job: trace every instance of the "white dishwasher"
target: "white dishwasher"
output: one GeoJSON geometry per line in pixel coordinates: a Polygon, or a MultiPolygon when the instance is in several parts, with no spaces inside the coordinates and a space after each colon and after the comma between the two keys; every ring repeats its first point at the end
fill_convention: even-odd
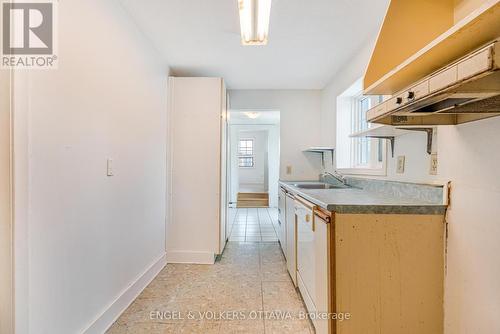
{"type": "Polygon", "coordinates": [[[295,205],[294,203],[295,199],[293,194],[287,192],[286,197],[286,250],[286,254],[287,268],[290,275],[296,288],[297,286],[297,276],[296,253],[296,232],[295,205]]]}
{"type": "Polygon", "coordinates": [[[298,286],[308,310],[308,312],[316,312],[316,306],[313,299],[316,294],[315,287],[315,255],[314,242],[313,219],[313,213],[315,206],[311,203],[296,197],[295,204],[295,210],[297,226],[297,280],[298,286]]]}
{"type": "Polygon", "coordinates": [[[295,211],[297,227],[297,281],[300,292],[304,300],[308,312],[313,314],[312,321],[317,334],[329,334],[329,321],[320,315],[328,314],[330,310],[331,289],[330,288],[330,267],[329,263],[330,251],[329,247],[330,229],[330,216],[322,212],[313,204],[297,196],[295,202],[295,211]]]}

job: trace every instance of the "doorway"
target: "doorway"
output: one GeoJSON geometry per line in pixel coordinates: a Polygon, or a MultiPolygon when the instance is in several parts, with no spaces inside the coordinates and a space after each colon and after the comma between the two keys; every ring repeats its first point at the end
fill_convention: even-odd
{"type": "Polygon", "coordinates": [[[228,241],[252,242],[271,241],[277,241],[278,215],[277,208],[278,204],[279,176],[279,163],[280,115],[279,111],[239,111],[232,110],[229,117],[228,146],[228,171],[227,180],[229,193],[227,236],[228,241]]]}

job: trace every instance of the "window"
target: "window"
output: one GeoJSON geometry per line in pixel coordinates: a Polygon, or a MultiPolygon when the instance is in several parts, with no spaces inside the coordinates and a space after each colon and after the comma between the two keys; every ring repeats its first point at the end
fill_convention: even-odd
{"type": "Polygon", "coordinates": [[[366,96],[362,95],[362,80],[360,79],[347,90],[337,98],[337,168],[343,173],[351,174],[386,175],[386,144],[384,140],[380,139],[362,137],[360,138],[354,138],[350,135],[368,130],[372,125],[366,121],[366,112],[383,100],[383,96],[366,96]]]}
{"type": "Polygon", "coordinates": [[[240,139],[239,141],[238,154],[238,164],[240,168],[250,168],[254,167],[254,140],[252,139],[240,139]]]}
{"type": "Polygon", "coordinates": [[[254,167],[254,157],[239,157],[239,167],[242,168],[249,168],[254,167]]]}
{"type": "Polygon", "coordinates": [[[240,139],[239,144],[239,155],[242,156],[253,156],[253,151],[254,147],[253,146],[254,140],[252,139],[240,139]]]}

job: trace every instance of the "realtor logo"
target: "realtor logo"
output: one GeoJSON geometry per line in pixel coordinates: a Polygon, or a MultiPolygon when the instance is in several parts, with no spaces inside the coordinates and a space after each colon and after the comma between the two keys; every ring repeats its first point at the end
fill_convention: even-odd
{"type": "Polygon", "coordinates": [[[2,52],[1,67],[6,68],[25,68],[29,69],[40,68],[55,68],[57,64],[57,57],[54,53],[55,49],[55,26],[56,2],[50,0],[40,1],[33,0],[29,2],[10,1],[2,3],[2,52]]]}

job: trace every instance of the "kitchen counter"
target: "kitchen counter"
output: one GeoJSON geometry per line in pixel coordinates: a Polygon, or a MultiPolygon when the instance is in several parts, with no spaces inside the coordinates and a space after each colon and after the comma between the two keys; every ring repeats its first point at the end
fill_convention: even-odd
{"type": "Polygon", "coordinates": [[[328,211],[339,213],[364,214],[443,214],[447,208],[443,203],[442,186],[420,185],[373,180],[348,179],[349,188],[331,189],[305,189],[294,186],[294,184],[306,184],[312,182],[302,181],[280,181],[280,185],[288,191],[309,201],[328,211]]]}

